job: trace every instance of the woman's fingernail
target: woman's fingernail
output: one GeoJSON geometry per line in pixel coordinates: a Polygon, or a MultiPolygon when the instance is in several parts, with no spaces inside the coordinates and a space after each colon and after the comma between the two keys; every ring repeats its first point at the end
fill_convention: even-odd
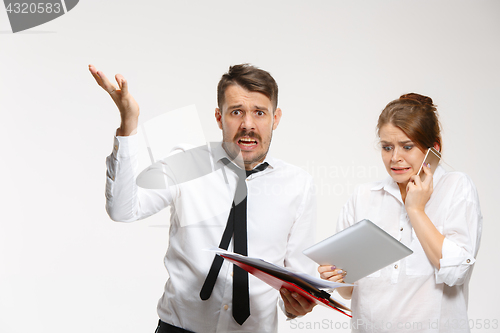
{"type": "Polygon", "coordinates": [[[333,265],[332,267],[331,265],[331,270],[335,270],[336,268],[337,267],[333,265]]]}
{"type": "Polygon", "coordinates": [[[298,296],[298,294],[294,292],[295,293],[290,294],[293,296],[291,297],[297,298],[298,296]]]}
{"type": "Polygon", "coordinates": [[[343,270],[338,270],[337,274],[342,274],[343,272],[343,270]]]}

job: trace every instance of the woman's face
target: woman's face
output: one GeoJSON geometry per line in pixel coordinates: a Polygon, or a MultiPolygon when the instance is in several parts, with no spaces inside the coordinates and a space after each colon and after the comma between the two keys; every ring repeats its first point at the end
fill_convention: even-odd
{"type": "Polygon", "coordinates": [[[379,133],[380,138],[382,159],[388,173],[399,184],[406,185],[412,175],[416,175],[425,157],[425,153],[400,129],[391,124],[386,124],[381,127],[379,133]]]}

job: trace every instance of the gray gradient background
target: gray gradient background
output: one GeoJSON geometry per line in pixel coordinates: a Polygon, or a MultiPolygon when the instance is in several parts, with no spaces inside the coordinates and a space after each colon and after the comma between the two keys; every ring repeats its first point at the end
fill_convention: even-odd
{"type": "MultiPolygon", "coordinates": [[[[444,160],[454,169],[468,173],[478,187],[484,219],[483,240],[470,286],[469,317],[474,320],[500,320],[498,274],[499,231],[497,206],[499,201],[498,102],[500,83],[500,1],[195,1],[185,2],[170,1],[81,1],[71,12],[44,25],[12,35],[5,10],[0,9],[0,76],[1,143],[0,294],[0,331],[8,333],[27,332],[153,332],[157,320],[156,305],[167,276],[161,262],[167,245],[168,211],[134,224],[112,223],[104,211],[105,158],[111,151],[113,133],[120,120],[112,101],[96,84],[86,68],[91,62],[111,77],[119,71],[129,80],[130,90],[141,105],[142,121],[188,104],[196,104],[207,141],[221,138],[214,117],[216,82],[230,64],[249,62],[270,71],[278,81],[283,119],[273,138],[273,155],[303,167],[314,175],[318,186],[319,223],[317,241],[333,233],[339,210],[357,184],[386,177],[376,144],[375,124],[382,107],[400,94],[413,91],[431,96],[438,106],[444,130],[444,160]]],[[[318,307],[301,322],[332,320],[333,324],[347,322],[346,316],[318,307]]],[[[280,323],[280,332],[299,332],[283,319],[280,323]]],[[[473,331],[494,332],[491,328],[473,331]]]]}

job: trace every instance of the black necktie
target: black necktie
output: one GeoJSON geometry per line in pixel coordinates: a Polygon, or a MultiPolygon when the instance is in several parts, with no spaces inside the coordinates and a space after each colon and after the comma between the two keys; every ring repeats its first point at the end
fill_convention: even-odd
{"type": "MultiPolygon", "coordinates": [[[[246,172],[246,177],[242,176],[243,171],[226,159],[221,160],[238,175],[238,181],[234,198],[226,226],[220,243],[218,248],[227,249],[234,232],[234,252],[247,256],[247,195],[246,178],[253,173],[261,171],[267,168],[268,163],[264,163],[252,170],[246,172]]],[[[248,273],[239,267],[233,264],[233,317],[241,326],[250,315],[250,307],[248,281],[248,273]]],[[[204,300],[208,299],[212,292],[224,259],[216,255],[200,293],[200,298],[204,300]]]]}

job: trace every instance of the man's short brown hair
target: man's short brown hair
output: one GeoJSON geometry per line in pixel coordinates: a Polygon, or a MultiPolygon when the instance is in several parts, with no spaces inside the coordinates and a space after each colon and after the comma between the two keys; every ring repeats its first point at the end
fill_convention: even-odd
{"type": "Polygon", "coordinates": [[[228,72],[224,74],[218,84],[217,91],[217,100],[220,111],[222,112],[222,108],[225,101],[225,92],[228,87],[232,85],[238,85],[249,91],[262,93],[271,100],[273,107],[273,113],[276,109],[278,100],[278,87],[276,82],[272,76],[268,72],[248,64],[241,64],[239,65],[230,66],[228,72]]]}

